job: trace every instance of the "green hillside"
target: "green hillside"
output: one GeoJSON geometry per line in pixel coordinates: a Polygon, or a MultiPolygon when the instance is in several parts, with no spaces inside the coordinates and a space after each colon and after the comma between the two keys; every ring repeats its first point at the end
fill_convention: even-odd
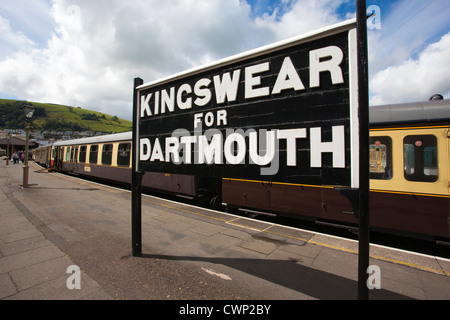
{"type": "MultiPolygon", "coordinates": [[[[132,122],[127,120],[121,119],[113,115],[109,115],[76,107],[45,103],[29,102],[37,109],[32,121],[34,129],[45,131],[90,131],[106,133],[116,133],[120,132],[131,131],[132,127],[132,122]]],[[[23,129],[25,125],[24,115],[21,108],[28,102],[15,100],[0,99],[0,129],[23,129]]]]}

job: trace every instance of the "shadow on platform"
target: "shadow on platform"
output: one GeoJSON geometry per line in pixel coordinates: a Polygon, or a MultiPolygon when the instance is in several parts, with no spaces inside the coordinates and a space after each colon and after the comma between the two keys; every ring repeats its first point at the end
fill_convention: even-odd
{"type": "MultiPolygon", "coordinates": [[[[279,285],[302,293],[309,296],[322,300],[353,300],[357,299],[357,294],[358,282],[350,279],[300,265],[296,260],[281,260],[259,259],[233,258],[222,258],[179,256],[148,254],[143,254],[141,258],[183,261],[202,261],[215,264],[221,264],[279,285]]],[[[370,291],[370,298],[376,300],[413,300],[409,297],[383,289],[375,289],[370,291]]]]}

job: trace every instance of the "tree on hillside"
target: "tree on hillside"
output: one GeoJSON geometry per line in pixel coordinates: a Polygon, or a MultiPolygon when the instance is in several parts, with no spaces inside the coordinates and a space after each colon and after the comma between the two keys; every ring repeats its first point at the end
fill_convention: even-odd
{"type": "MultiPolygon", "coordinates": [[[[25,127],[25,117],[22,110],[25,105],[30,104],[26,101],[10,101],[12,102],[2,104],[0,107],[0,126],[5,128],[12,129],[19,129],[25,127]]],[[[33,118],[42,117],[46,117],[46,110],[43,108],[35,106],[36,110],[33,118]]]]}
{"type": "Polygon", "coordinates": [[[90,113],[92,114],[85,114],[80,117],[84,120],[90,120],[99,121],[99,117],[94,113],[90,113]]]}

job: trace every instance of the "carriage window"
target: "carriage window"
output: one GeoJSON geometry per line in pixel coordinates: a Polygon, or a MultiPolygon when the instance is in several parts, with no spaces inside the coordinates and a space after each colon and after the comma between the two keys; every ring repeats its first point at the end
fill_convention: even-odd
{"type": "Polygon", "coordinates": [[[112,155],[113,145],[111,144],[105,144],[107,145],[103,145],[102,154],[102,164],[105,165],[111,165],[112,161],[112,155]]]}
{"type": "Polygon", "coordinates": [[[408,136],[404,138],[404,175],[407,180],[411,181],[434,182],[438,180],[438,163],[437,142],[437,138],[432,135],[424,135],[420,136],[408,136]]]}
{"type": "Polygon", "coordinates": [[[130,156],[131,144],[129,143],[120,143],[118,149],[117,162],[118,166],[129,166],[130,162],[130,156]]]}
{"type": "Polygon", "coordinates": [[[92,145],[91,147],[90,145],[90,149],[89,162],[91,164],[97,164],[98,152],[98,145],[92,145]]]}
{"type": "Polygon", "coordinates": [[[73,155],[72,159],[72,162],[78,162],[78,146],[77,146],[73,148],[72,149],[72,154],[73,152],[72,157],[73,155]]]}
{"type": "Polygon", "coordinates": [[[70,161],[71,147],[66,147],[66,162],[69,162],[70,161]]]}
{"type": "Polygon", "coordinates": [[[370,178],[372,179],[391,180],[393,175],[392,160],[392,142],[391,138],[386,136],[380,137],[370,137],[369,143],[370,178]]]}
{"type": "Polygon", "coordinates": [[[80,149],[79,157],[79,161],[80,163],[84,163],[86,162],[86,158],[87,146],[81,146],[80,149]]]}

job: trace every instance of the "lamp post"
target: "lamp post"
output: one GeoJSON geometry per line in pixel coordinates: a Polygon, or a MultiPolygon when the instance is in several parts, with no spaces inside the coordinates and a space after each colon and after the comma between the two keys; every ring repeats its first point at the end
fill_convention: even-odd
{"type": "Polygon", "coordinates": [[[11,156],[9,151],[10,147],[10,138],[11,136],[9,132],[6,134],[7,142],[7,147],[6,154],[7,158],[6,161],[6,165],[9,165],[9,161],[11,156]]]}
{"type": "Polygon", "coordinates": [[[29,133],[31,124],[31,120],[34,114],[35,110],[35,108],[31,105],[24,105],[23,110],[25,115],[26,127],[26,137],[25,152],[25,156],[23,170],[23,188],[27,188],[28,186],[28,176],[29,172],[28,161],[29,137],[29,133]]]}

